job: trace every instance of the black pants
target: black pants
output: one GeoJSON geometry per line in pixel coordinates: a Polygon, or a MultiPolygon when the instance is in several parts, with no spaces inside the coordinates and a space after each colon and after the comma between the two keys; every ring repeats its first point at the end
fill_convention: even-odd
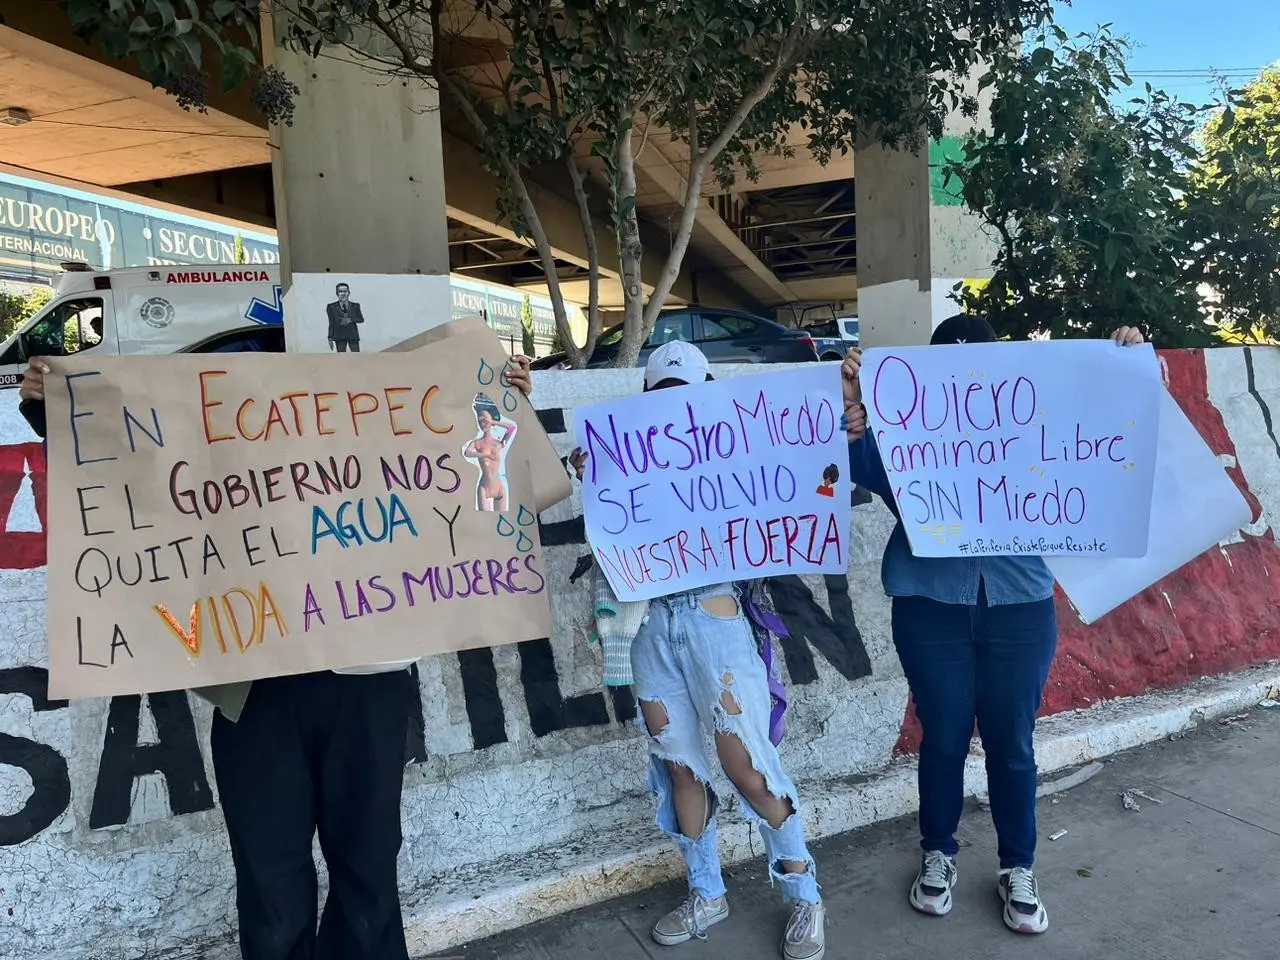
{"type": "Polygon", "coordinates": [[[360,353],[360,342],[357,340],[343,340],[339,339],[334,341],[336,352],[341,353],[349,351],[356,353],[360,353]]]}
{"type": "Polygon", "coordinates": [[[408,671],[349,677],[325,672],[255,681],[239,722],[233,723],[215,712],[211,736],[212,758],[235,866],[241,949],[244,960],[407,960],[397,881],[397,857],[401,842],[400,803],[411,697],[416,694],[408,671]],[[317,933],[317,879],[311,848],[317,829],[330,877],[330,890],[317,933]]]}

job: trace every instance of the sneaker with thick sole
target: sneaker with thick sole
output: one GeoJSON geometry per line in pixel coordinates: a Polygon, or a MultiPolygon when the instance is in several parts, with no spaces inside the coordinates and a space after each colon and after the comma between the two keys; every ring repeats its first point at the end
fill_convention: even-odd
{"type": "Polygon", "coordinates": [[[692,892],[681,905],[660,919],[651,930],[652,939],[660,945],[672,946],[684,943],[692,939],[705,939],[707,928],[728,918],[729,908],[726,896],[707,898],[692,892]]]}
{"type": "Polygon", "coordinates": [[[922,857],[920,869],[911,887],[909,899],[912,907],[923,914],[934,916],[946,916],[952,909],[952,890],[958,878],[958,872],[954,858],[938,851],[925,851],[922,857]]]}
{"type": "Polygon", "coordinates": [[[1020,867],[1009,870],[1001,870],[998,876],[998,891],[1003,907],[1002,913],[1003,921],[1009,929],[1021,934],[1042,934],[1048,929],[1049,923],[1047,913],[1039,896],[1037,883],[1032,870],[1020,867]]]}
{"type": "Polygon", "coordinates": [[[825,908],[821,902],[815,903],[796,901],[793,906],[793,912],[785,931],[781,950],[784,960],[821,960],[825,954],[825,908]]]}

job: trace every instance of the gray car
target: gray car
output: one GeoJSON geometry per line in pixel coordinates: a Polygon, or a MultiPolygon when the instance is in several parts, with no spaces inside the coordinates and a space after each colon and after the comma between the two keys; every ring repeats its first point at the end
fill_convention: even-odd
{"type": "MultiPolygon", "coordinates": [[[[637,365],[643,366],[654,349],[671,340],[683,340],[694,344],[706,355],[711,363],[788,363],[817,361],[818,357],[813,338],[808,331],[791,329],[775,321],[738,311],[705,307],[692,307],[662,312],[651,334],[641,351],[637,365]]],[[[623,335],[622,324],[603,331],[587,368],[612,367],[623,335]]],[[[567,355],[560,353],[536,360],[532,369],[555,369],[565,364],[567,355]]]]}

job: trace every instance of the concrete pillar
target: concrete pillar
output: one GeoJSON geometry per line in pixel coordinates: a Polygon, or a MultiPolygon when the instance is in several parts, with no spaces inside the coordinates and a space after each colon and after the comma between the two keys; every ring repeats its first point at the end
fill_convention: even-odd
{"type": "Polygon", "coordinates": [[[991,278],[993,271],[993,262],[999,247],[998,238],[984,227],[979,218],[963,206],[958,182],[945,183],[944,169],[949,160],[963,160],[963,140],[973,129],[989,127],[989,111],[993,87],[979,92],[976,81],[979,74],[976,70],[970,77],[965,92],[978,100],[977,117],[965,117],[956,111],[946,117],[942,138],[930,142],[929,167],[930,240],[934,324],[959,311],[957,304],[948,297],[960,282],[991,278]]]}
{"type": "Polygon", "coordinates": [[[437,92],[416,80],[395,80],[360,66],[353,54],[343,48],[328,48],[315,60],[269,44],[277,67],[301,89],[295,103],[292,126],[271,129],[276,206],[284,288],[288,291],[293,273],[449,274],[449,263],[442,145],[437,92]]]}
{"type": "Polygon", "coordinates": [[[963,138],[972,128],[987,124],[990,90],[977,93],[975,72],[965,91],[980,98],[978,117],[969,119],[956,112],[946,118],[943,138],[930,142],[927,152],[892,151],[873,144],[856,152],[855,193],[857,218],[859,310],[863,346],[926,344],[936,324],[960,309],[949,296],[960,281],[990,278],[997,244],[983,229],[980,220],[962,206],[957,184],[945,185],[944,166],[947,159],[962,157],[963,138]]]}
{"type": "Polygon", "coordinates": [[[857,235],[858,302],[862,347],[926,343],[932,330],[930,300],[931,259],[928,155],[888,149],[876,143],[857,149],[855,157],[855,201],[857,235]]]}

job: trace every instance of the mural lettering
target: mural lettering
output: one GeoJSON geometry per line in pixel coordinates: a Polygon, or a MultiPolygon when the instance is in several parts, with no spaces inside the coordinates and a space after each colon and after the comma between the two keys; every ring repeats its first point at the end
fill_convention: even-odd
{"type": "Polygon", "coordinates": [[[148,694],[146,698],[155,723],[157,743],[139,744],[142,697],[138,695],[118,696],[111,699],[88,827],[95,829],[125,824],[129,818],[134,783],[140,776],[161,773],[165,779],[171,812],[175,815],[209,810],[214,806],[188,697],[185,691],[148,694]]]}
{"type": "MultiPolygon", "coordinates": [[[[14,845],[37,835],[51,825],[69,805],[72,796],[67,760],[54,748],[26,738],[0,733],[0,766],[11,766],[25,771],[32,781],[33,790],[23,806],[15,812],[0,816],[0,846],[14,845]]],[[[48,670],[32,666],[0,669],[0,696],[19,695],[29,699],[33,710],[38,714],[67,707],[67,701],[50,701],[47,696],[48,670]]]]}

